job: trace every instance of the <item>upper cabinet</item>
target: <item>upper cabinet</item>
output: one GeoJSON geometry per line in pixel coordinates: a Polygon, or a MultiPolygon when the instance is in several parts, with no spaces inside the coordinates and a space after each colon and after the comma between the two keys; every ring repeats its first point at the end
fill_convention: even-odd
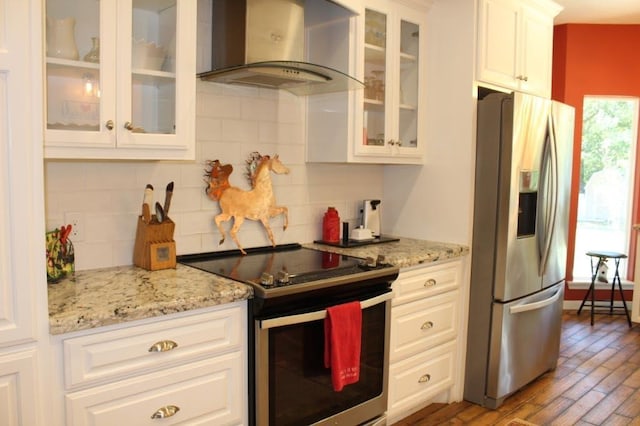
{"type": "Polygon", "coordinates": [[[551,92],[553,33],[553,20],[562,8],[555,3],[547,0],[479,0],[478,15],[477,60],[477,80],[506,88],[525,92],[548,98],[551,92]]]}
{"type": "Polygon", "coordinates": [[[367,2],[362,14],[352,19],[354,25],[356,60],[354,67],[365,83],[365,89],[346,93],[311,97],[308,102],[308,162],[342,162],[396,164],[422,164],[425,144],[424,120],[420,120],[420,114],[424,112],[424,104],[426,95],[425,78],[425,49],[423,33],[428,7],[412,8],[398,2],[374,0],[367,2]]]}
{"type": "Polygon", "coordinates": [[[195,100],[196,0],[125,0],[103,1],[69,0],[46,0],[45,107],[45,158],[195,159],[195,100]]]}

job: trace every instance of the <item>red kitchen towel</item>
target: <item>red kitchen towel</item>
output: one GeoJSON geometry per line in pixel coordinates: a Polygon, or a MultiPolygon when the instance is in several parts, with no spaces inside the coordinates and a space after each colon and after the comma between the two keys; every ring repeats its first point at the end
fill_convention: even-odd
{"type": "Polygon", "coordinates": [[[360,368],[361,340],[362,314],[360,303],[356,301],[327,308],[327,315],[324,323],[325,337],[324,363],[326,368],[331,368],[332,380],[334,391],[341,391],[345,385],[355,383],[359,380],[360,368]]]}

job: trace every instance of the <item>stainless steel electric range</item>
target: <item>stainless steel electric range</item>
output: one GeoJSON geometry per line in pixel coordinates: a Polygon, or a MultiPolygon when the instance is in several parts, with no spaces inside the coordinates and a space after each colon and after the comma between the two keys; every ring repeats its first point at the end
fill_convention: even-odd
{"type": "Polygon", "coordinates": [[[391,299],[391,284],[397,277],[399,268],[385,263],[383,258],[365,259],[301,247],[298,243],[278,246],[248,249],[246,255],[242,255],[238,250],[179,256],[177,262],[252,285],[254,289],[254,297],[250,302],[248,311],[249,383],[249,410],[250,424],[263,426],[306,425],[385,425],[386,421],[389,339],[391,299]],[[362,308],[362,322],[360,380],[338,392],[333,390],[330,370],[323,367],[324,321],[327,307],[358,300],[362,308]]]}

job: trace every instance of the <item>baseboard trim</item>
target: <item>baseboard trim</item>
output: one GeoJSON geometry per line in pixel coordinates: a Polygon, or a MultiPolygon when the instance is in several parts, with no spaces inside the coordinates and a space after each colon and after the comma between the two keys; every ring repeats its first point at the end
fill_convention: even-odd
{"type": "MultiPolygon", "coordinates": [[[[581,281],[571,281],[567,282],[568,289],[573,290],[587,290],[590,286],[590,281],[581,281]]],[[[600,282],[596,282],[595,285],[596,290],[611,290],[611,282],[607,283],[600,282]]],[[[623,280],[621,282],[623,290],[634,290],[634,282],[623,280]]],[[[617,291],[617,285],[616,288],[617,291]]]]}

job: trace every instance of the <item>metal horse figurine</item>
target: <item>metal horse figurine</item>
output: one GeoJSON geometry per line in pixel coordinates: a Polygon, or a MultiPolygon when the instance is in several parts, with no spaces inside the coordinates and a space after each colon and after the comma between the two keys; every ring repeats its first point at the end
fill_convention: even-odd
{"type": "Polygon", "coordinates": [[[210,199],[219,202],[221,213],[215,216],[214,220],[222,236],[219,245],[225,241],[226,235],[221,223],[234,218],[233,226],[229,232],[242,254],[246,254],[237,237],[238,231],[245,219],[259,220],[263,225],[273,246],[276,245],[273,233],[270,227],[269,219],[281,214],[284,215],[283,231],[288,227],[288,208],[283,206],[277,206],[274,195],[270,175],[270,171],[279,174],[289,174],[289,169],[280,162],[278,155],[272,157],[253,152],[247,162],[247,176],[250,180],[252,189],[247,191],[230,185],[228,179],[233,169],[231,165],[221,165],[218,160],[207,161],[208,169],[205,169],[205,181],[208,185],[205,191],[210,199]]]}

